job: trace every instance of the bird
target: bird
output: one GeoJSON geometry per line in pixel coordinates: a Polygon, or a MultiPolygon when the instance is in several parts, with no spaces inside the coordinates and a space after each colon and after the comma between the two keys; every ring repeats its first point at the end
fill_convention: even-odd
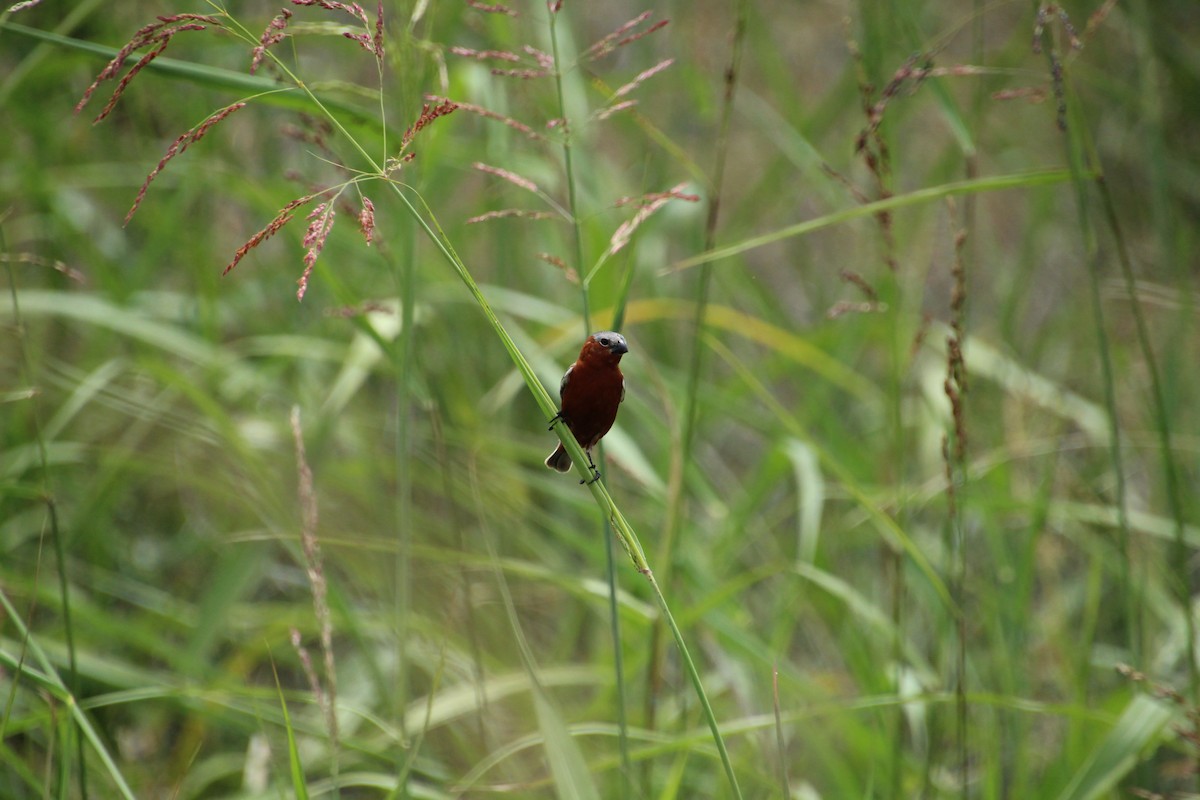
{"type": "MultiPolygon", "coordinates": [[[[594,476],[591,482],[599,480],[600,474],[592,458],[591,450],[612,427],[625,394],[624,378],[619,366],[622,356],[628,352],[627,342],[621,334],[613,331],[600,331],[589,336],[582,347],[578,358],[566,371],[560,383],[560,411],[550,422],[550,430],[560,420],[565,423],[587,455],[594,476]]],[[[570,471],[573,461],[561,442],[545,461],[546,466],[564,474],[570,471]]]]}

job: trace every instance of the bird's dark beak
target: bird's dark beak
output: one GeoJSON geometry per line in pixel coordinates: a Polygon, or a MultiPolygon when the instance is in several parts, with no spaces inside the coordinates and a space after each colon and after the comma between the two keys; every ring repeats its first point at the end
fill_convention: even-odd
{"type": "Polygon", "coordinates": [[[629,352],[629,349],[627,345],[624,341],[617,341],[611,348],[611,353],[618,355],[624,354],[629,352]]]}

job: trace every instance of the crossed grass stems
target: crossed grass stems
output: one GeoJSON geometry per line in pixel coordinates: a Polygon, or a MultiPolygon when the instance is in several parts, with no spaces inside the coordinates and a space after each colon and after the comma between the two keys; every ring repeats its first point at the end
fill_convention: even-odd
{"type": "MultiPolygon", "coordinates": [[[[590,282],[613,256],[627,246],[641,224],[672,200],[699,202],[684,182],[665,191],[617,200],[615,207],[635,206],[636,212],[614,231],[605,250],[581,277],[584,260],[574,190],[570,147],[576,126],[595,124],[636,107],[636,88],[671,67],[671,58],[658,62],[609,94],[604,105],[583,122],[560,117],[546,122],[543,130],[477,105],[433,93],[392,152],[386,144],[387,113],[381,89],[379,111],[387,156],[377,160],[343,127],[338,118],[272,49],[288,36],[292,11],[284,8],[257,37],[214,3],[214,15],[168,14],[139,30],[99,76],[78,104],[81,109],[102,82],[116,77],[134,51],[150,48],[120,80],[95,122],[105,119],[136,75],[161,55],[176,34],[220,29],[252,45],[250,73],[265,66],[282,80],[283,88],[268,91],[301,91],[320,113],[302,135],[321,150],[326,160],[352,176],[340,184],[316,188],[286,204],[269,223],[246,240],[225,268],[226,273],[309,206],[302,244],[305,250],[296,298],[302,299],[339,213],[353,216],[368,247],[376,236],[375,204],[363,191],[367,183],[384,181],[468,288],[548,418],[555,414],[555,405],[491,307],[434,216],[414,189],[402,180],[403,171],[416,155],[413,145],[422,131],[443,116],[462,111],[502,124],[543,145],[562,145],[570,197],[561,203],[528,178],[501,167],[475,162],[471,168],[525,190],[550,209],[511,208],[485,212],[467,220],[471,225],[509,217],[531,220],[558,219],[574,227],[576,251],[573,257],[541,252],[537,256],[580,285],[584,320],[588,318],[587,293],[590,282]],[[339,160],[324,139],[331,131],[347,142],[370,169],[357,171],[339,160]]],[[[943,446],[950,513],[957,520],[956,492],[965,482],[967,435],[964,408],[968,377],[961,347],[965,331],[964,228],[955,234],[955,266],[945,389],[954,420],[943,446]]],[[[915,90],[928,77],[979,75],[983,70],[970,66],[934,67],[933,52],[912,56],[879,94],[861,79],[866,122],[855,148],[875,180],[875,201],[891,198],[889,154],[880,126],[887,106],[907,83],[915,90]]],[[[724,743],[698,673],[635,534],[601,482],[588,487],[634,565],[649,581],[694,685],[735,795],[741,796],[724,743]]],[[[491,74],[528,82],[548,78],[555,82],[562,112],[562,74],[557,55],[527,46],[520,52],[455,47],[448,49],[451,55],[492,65],[491,74]]],[[[291,0],[294,6],[313,6],[354,21],[343,34],[375,58],[382,88],[385,68],[385,23],[381,1],[373,19],[358,4],[319,0],[291,0]]],[[[143,183],[125,220],[132,219],[155,179],[175,157],[259,97],[251,97],[221,108],[176,139],[143,183]]],[[[571,68],[582,68],[663,28],[667,20],[650,21],[647,11],[583,50],[571,68]]],[[[1073,52],[1080,48],[1114,4],[1110,1],[1094,14],[1081,37],[1060,7],[1039,6],[1033,46],[1036,52],[1057,20],[1073,52]]],[[[1052,46],[1046,51],[1059,128],[1066,130],[1068,117],[1063,56],[1052,46]]],[[[865,294],[866,303],[841,302],[829,314],[886,312],[875,288],[862,276],[847,270],[842,277],[865,294]]],[[[323,619],[323,568],[306,543],[318,617],[323,619]]],[[[322,638],[329,697],[321,703],[326,710],[337,702],[330,641],[323,626],[322,638]]],[[[885,264],[895,270],[889,210],[882,208],[875,216],[885,248],[885,264]]],[[[590,461],[561,425],[558,433],[581,471],[590,461]]],[[[964,711],[961,613],[957,686],[960,716],[964,711]]],[[[470,2],[478,13],[513,15],[509,7],[470,2]]],[[[996,92],[995,99],[1045,95],[1045,89],[996,92]]],[[[873,201],[827,167],[860,204],[873,201]]],[[[547,5],[553,41],[554,26],[562,3],[547,5]]],[[[296,645],[320,699],[312,667],[298,641],[296,645]]],[[[956,553],[961,557],[959,524],[954,522],[956,553]]],[[[958,742],[966,771],[966,740],[958,742]]],[[[952,594],[958,599],[960,571],[952,594]]],[[[702,302],[696,328],[703,325],[702,302]]],[[[336,725],[329,731],[336,744],[336,725]]]]}
{"type": "MultiPolygon", "coordinates": [[[[249,30],[217,4],[212,2],[215,14],[166,14],[138,30],[98,75],[75,108],[82,110],[102,83],[117,77],[134,51],[149,48],[122,77],[94,122],[105,120],[135,77],[165,51],[174,37],[188,31],[224,31],[253,45],[249,70],[253,74],[265,64],[288,86],[277,91],[301,91],[320,112],[320,123],[310,126],[306,139],[323,151],[326,161],[354,176],[339,184],[316,189],[287,203],[267,225],[246,239],[222,272],[227,275],[252,251],[284,228],[303,208],[316,203],[305,219],[303,271],[297,282],[297,300],[304,300],[312,273],[341,210],[354,216],[366,244],[371,245],[376,233],[375,204],[362,190],[365,183],[382,180],[395,194],[466,285],[514,361],[543,412],[552,419],[557,408],[494,312],[429,208],[411,186],[400,180],[403,168],[416,157],[411,144],[433,122],[460,109],[502,123],[534,140],[550,142],[552,138],[517,120],[475,105],[430,94],[416,121],[406,129],[394,153],[379,162],[342,125],[319,98],[271,48],[286,39],[293,11],[284,7],[255,40],[249,30]],[[339,133],[371,168],[365,171],[354,170],[332,154],[321,128],[339,133]],[[344,197],[351,189],[358,199],[357,208],[344,197]]],[[[300,467],[300,495],[304,507],[303,548],[320,627],[325,676],[323,684],[296,631],[291,640],[326,720],[335,754],[338,746],[335,668],[332,651],[331,616],[327,605],[323,561],[315,535],[316,513],[311,474],[304,457],[302,431],[297,413],[291,419],[300,467]]],[[[697,693],[734,796],[742,796],[720,730],[698,671],[633,530],[601,482],[593,480],[587,483],[616,536],[638,571],[648,580],[697,693]]],[[[574,227],[577,264],[584,262],[570,161],[570,142],[576,123],[564,114],[544,125],[562,143],[570,197],[565,208],[530,180],[505,169],[476,162],[472,167],[534,194],[554,209],[554,213],[525,209],[495,210],[467,220],[470,225],[506,217],[533,219],[559,218],[574,227]]],[[[673,199],[696,203],[701,199],[682,183],[668,190],[617,200],[614,207],[634,206],[637,210],[613,232],[608,246],[582,279],[564,257],[540,252],[538,258],[560,269],[566,278],[581,285],[586,330],[589,326],[586,288],[602,267],[631,241],[639,226],[673,199]]],[[[519,66],[492,67],[491,74],[524,80],[554,78],[561,111],[564,107],[556,37],[553,56],[527,45],[523,53],[453,47],[449,51],[458,57],[519,66]]],[[[290,0],[294,6],[313,6],[352,18],[358,26],[341,34],[375,57],[381,88],[385,67],[385,24],[382,0],[377,5],[374,22],[359,4],[332,0],[290,0]]],[[[124,220],[129,224],[157,176],[177,157],[255,99],[251,97],[225,106],[177,138],[143,182],[124,220]]],[[[652,12],[644,12],[583,50],[574,67],[598,60],[665,27],[668,20],[649,21],[652,12]]],[[[598,123],[637,106],[631,94],[646,81],[670,67],[674,59],[664,59],[611,92],[607,103],[582,124],[598,123]]],[[[576,467],[599,476],[592,460],[562,425],[556,428],[576,467]]],[[[516,16],[507,6],[469,3],[479,13],[516,16]]],[[[387,112],[380,88],[380,116],[386,151],[387,112]]],[[[562,3],[547,5],[552,33],[562,3]]],[[[623,773],[631,771],[622,733],[623,773]]],[[[615,578],[610,568],[610,592],[615,596],[615,578]]]]}

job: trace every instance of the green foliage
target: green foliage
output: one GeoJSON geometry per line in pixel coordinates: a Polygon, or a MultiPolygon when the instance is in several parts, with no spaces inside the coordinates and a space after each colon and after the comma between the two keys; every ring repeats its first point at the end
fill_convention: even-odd
{"type": "Polygon", "coordinates": [[[0,273],[6,286],[0,308],[0,797],[756,797],[865,797],[1090,798],[1195,791],[1199,694],[1191,567],[1200,539],[1196,444],[1200,404],[1194,263],[1197,233],[1195,16],[1181,3],[1069,6],[928,2],[662,4],[610,39],[641,5],[521,2],[514,17],[459,3],[383,3],[383,50],[376,50],[376,7],[294,5],[282,30],[260,4],[204,2],[201,8],[81,0],[67,13],[49,3],[0,14],[0,273]],[[586,487],[544,468],[556,385],[587,331],[619,326],[629,341],[626,403],[604,446],[603,481],[586,487]],[[105,81],[80,115],[71,111],[109,57],[158,14],[187,29],[131,80],[107,118],[91,126],[117,82],[105,81]],[[250,75],[254,47],[274,29],[285,32],[250,75]],[[299,459],[289,418],[296,407],[305,454],[299,459]]]}

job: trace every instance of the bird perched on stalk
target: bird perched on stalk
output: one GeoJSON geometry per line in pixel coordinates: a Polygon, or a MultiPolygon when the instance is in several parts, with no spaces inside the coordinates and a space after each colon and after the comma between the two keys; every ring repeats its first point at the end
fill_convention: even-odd
{"type": "MultiPolygon", "coordinates": [[[[587,453],[594,481],[601,477],[592,458],[591,450],[612,427],[620,404],[624,398],[624,379],[619,366],[622,356],[629,351],[626,341],[621,334],[611,331],[601,331],[591,335],[584,344],[577,359],[563,376],[560,386],[560,412],[551,420],[550,429],[559,420],[563,421],[587,453]]],[[[561,442],[545,461],[547,466],[560,472],[568,473],[573,462],[561,442]]]]}

